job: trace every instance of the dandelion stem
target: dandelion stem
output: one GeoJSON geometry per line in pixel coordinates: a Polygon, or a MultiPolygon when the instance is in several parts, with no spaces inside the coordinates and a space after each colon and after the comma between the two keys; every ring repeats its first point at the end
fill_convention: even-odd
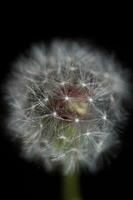
{"type": "Polygon", "coordinates": [[[74,172],[76,173],[71,173],[67,175],[64,175],[63,178],[63,200],[81,200],[80,192],[79,177],[79,173],[74,172]]]}

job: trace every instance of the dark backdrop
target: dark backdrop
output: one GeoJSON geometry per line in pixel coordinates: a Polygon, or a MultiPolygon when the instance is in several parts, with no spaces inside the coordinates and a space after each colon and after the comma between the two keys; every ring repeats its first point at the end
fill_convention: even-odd
{"type": "MultiPolygon", "coordinates": [[[[79,38],[89,40],[100,47],[104,48],[109,52],[115,54],[117,58],[123,65],[123,67],[130,69],[131,73],[133,72],[133,43],[132,18],[129,8],[121,10],[119,6],[115,11],[115,5],[109,13],[108,7],[111,7],[108,4],[105,10],[98,9],[98,5],[93,7],[88,6],[87,9],[79,7],[78,11],[76,3],[70,13],[71,2],[67,8],[64,2],[64,9],[60,8],[59,11],[55,9],[53,3],[48,7],[44,4],[42,9],[38,8],[32,9],[31,4],[27,9],[27,5],[21,10],[21,4],[13,9],[8,4],[9,11],[5,9],[5,11],[2,16],[1,31],[2,32],[0,45],[1,49],[0,68],[0,83],[2,87],[8,78],[8,74],[11,69],[11,63],[15,61],[17,57],[33,44],[42,41],[46,43],[55,38],[74,39],[79,38]]],[[[39,199],[41,198],[50,200],[57,199],[61,199],[60,189],[61,183],[61,178],[59,172],[53,172],[49,174],[39,166],[32,163],[29,163],[19,157],[17,148],[6,135],[7,131],[4,122],[7,110],[6,104],[3,102],[2,97],[3,94],[1,90],[0,103],[0,180],[1,184],[0,188],[1,192],[0,193],[1,199],[6,199],[8,194],[10,198],[39,199]]],[[[117,159],[108,167],[97,174],[93,175],[89,175],[86,171],[81,171],[81,186],[82,194],[85,200],[98,198],[101,199],[118,198],[131,199],[130,195],[132,195],[133,165],[133,151],[132,110],[130,109],[129,111],[131,115],[124,129],[122,149],[117,159]]]]}

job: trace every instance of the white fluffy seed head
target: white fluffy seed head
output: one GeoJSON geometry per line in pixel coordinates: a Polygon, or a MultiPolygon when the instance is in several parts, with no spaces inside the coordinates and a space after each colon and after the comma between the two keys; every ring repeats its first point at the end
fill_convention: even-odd
{"type": "Polygon", "coordinates": [[[22,142],[22,149],[25,156],[30,159],[40,158],[48,169],[52,169],[58,164],[62,164],[65,173],[75,170],[79,164],[83,164],[87,166],[91,169],[97,168],[97,161],[101,155],[113,146],[118,144],[118,135],[114,128],[117,122],[123,120],[124,113],[121,107],[121,103],[127,89],[126,84],[123,77],[121,68],[110,58],[103,55],[105,54],[87,47],[81,47],[78,43],[56,41],[52,43],[51,47],[46,51],[45,45],[34,47],[31,51],[29,58],[24,58],[17,63],[13,70],[14,76],[10,78],[6,86],[8,103],[11,108],[11,114],[7,121],[12,132],[12,136],[20,138],[22,142]]]}

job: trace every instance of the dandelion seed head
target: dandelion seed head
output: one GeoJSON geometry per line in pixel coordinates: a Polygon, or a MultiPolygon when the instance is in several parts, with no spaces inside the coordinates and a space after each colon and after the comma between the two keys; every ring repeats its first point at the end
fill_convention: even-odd
{"type": "Polygon", "coordinates": [[[8,126],[14,138],[20,138],[22,145],[22,151],[24,156],[28,159],[37,160],[41,160],[45,167],[50,170],[55,168],[58,164],[62,164],[65,173],[76,170],[77,166],[84,165],[91,170],[97,169],[97,162],[102,153],[119,143],[119,135],[115,128],[116,124],[123,121],[124,109],[122,103],[125,93],[128,90],[126,80],[122,74],[123,69],[108,56],[98,50],[81,45],[75,42],[63,41],[55,41],[48,47],[44,45],[38,46],[34,46],[28,58],[24,57],[17,62],[13,69],[13,75],[7,83],[6,88],[7,95],[6,100],[11,109],[11,113],[7,120],[8,126]]]}

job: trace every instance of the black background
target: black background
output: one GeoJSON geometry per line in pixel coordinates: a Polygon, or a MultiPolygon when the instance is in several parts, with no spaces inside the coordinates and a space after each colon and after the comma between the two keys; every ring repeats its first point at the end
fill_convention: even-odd
{"type": "MultiPolygon", "coordinates": [[[[133,74],[133,42],[132,19],[130,12],[130,6],[122,9],[120,5],[116,6],[109,3],[106,8],[101,9],[97,3],[93,7],[89,5],[82,7],[76,3],[72,7],[71,3],[64,2],[63,8],[55,8],[52,2],[50,6],[44,5],[37,7],[33,10],[32,5],[23,5],[20,3],[16,9],[16,4],[10,8],[9,3],[8,6],[9,12],[6,8],[1,18],[2,19],[1,28],[1,40],[0,81],[0,87],[2,87],[8,78],[8,75],[11,70],[11,65],[21,53],[24,53],[33,43],[37,43],[43,41],[46,43],[50,42],[53,38],[72,39],[80,39],[89,40],[95,44],[111,53],[115,54],[116,58],[121,62],[124,68],[128,68],[133,74]]],[[[59,172],[48,173],[39,166],[28,162],[19,157],[16,145],[9,140],[6,134],[6,124],[4,124],[4,120],[6,117],[7,108],[2,98],[3,93],[1,89],[0,114],[0,183],[1,181],[0,191],[1,199],[12,198],[46,199],[50,200],[57,199],[61,200],[61,177],[59,172]]],[[[85,171],[81,171],[81,187],[83,200],[94,199],[110,199],[108,198],[118,199],[122,197],[125,199],[131,199],[132,194],[133,166],[133,154],[132,111],[131,107],[129,111],[131,115],[123,131],[122,138],[123,143],[121,151],[118,157],[111,165],[95,175],[91,175],[85,171]]]]}

